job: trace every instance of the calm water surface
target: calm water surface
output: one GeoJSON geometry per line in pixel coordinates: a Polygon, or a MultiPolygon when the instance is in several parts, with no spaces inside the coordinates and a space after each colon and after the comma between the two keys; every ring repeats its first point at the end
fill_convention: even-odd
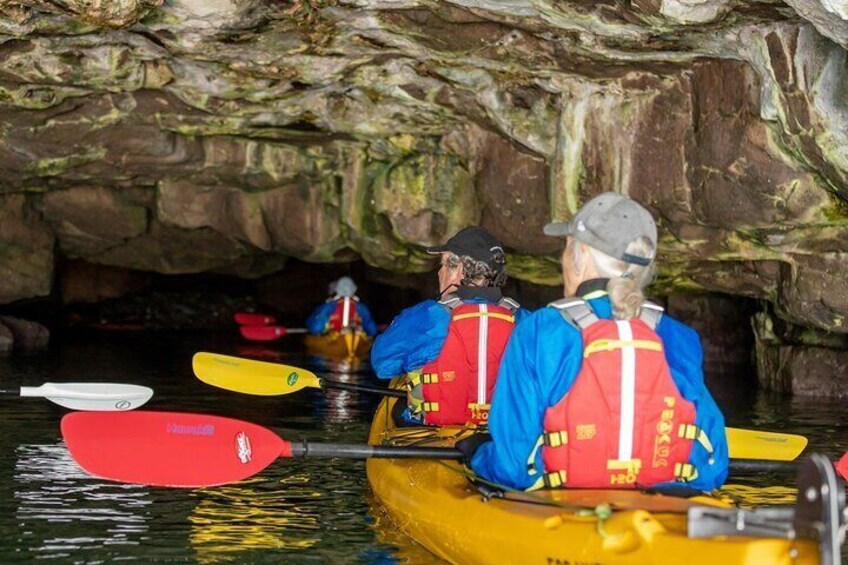
{"type": "MultiPolygon", "coordinates": [[[[0,419],[0,535],[0,564],[45,560],[60,563],[97,563],[122,561],[184,563],[437,563],[436,559],[396,531],[369,494],[363,462],[340,460],[294,460],[277,462],[256,477],[230,486],[193,490],[151,488],[106,482],[86,476],[69,457],[59,434],[59,420],[65,411],[43,399],[3,398],[0,419]]],[[[49,354],[0,360],[0,387],[36,386],[45,382],[104,381],[144,384],[157,391],[145,409],[204,412],[248,420],[274,429],[284,437],[341,442],[364,442],[376,398],[347,392],[307,390],[283,397],[250,397],[212,388],[198,381],[191,372],[191,355],[200,349],[302,366],[322,373],[333,369],[299,352],[296,336],[269,346],[242,343],[232,336],[203,336],[179,334],[85,334],[65,335],[49,354]]],[[[732,383],[713,388],[730,424],[805,434],[812,448],[833,456],[848,449],[848,426],[843,403],[771,397],[732,383]]],[[[754,476],[727,488],[730,493],[755,501],[786,502],[794,497],[790,479],[754,476]],[[765,496],[751,488],[780,480],[786,488],[772,488],[765,496]]],[[[375,382],[366,365],[347,377],[364,383],[375,382]]]]}

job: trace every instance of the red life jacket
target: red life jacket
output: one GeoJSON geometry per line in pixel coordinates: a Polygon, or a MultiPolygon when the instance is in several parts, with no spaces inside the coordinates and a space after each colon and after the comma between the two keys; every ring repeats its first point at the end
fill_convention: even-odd
{"type": "Polygon", "coordinates": [[[424,423],[429,425],[480,424],[487,422],[491,399],[494,389],[501,358],[514,326],[514,313],[520,306],[509,298],[502,299],[497,305],[481,303],[463,303],[458,297],[441,302],[452,312],[446,339],[437,358],[423,367],[419,374],[410,374],[410,384],[415,388],[419,383],[422,401],[413,412],[423,412],[424,423]]]}
{"type": "Polygon", "coordinates": [[[355,296],[351,297],[335,297],[329,300],[336,302],[336,305],[327,322],[326,331],[333,331],[340,332],[346,329],[358,329],[362,327],[361,319],[358,313],[357,305],[358,297],[355,296]]]}
{"type": "Polygon", "coordinates": [[[546,472],[543,481],[547,487],[635,488],[673,481],[687,482],[697,477],[697,470],[688,462],[694,440],[698,441],[711,453],[712,448],[706,435],[694,425],[696,414],[694,404],[683,398],[674,382],[664,353],[662,339],[653,331],[662,315],[662,308],[647,302],[643,304],[640,317],[630,320],[599,319],[583,299],[568,298],[553,303],[566,320],[581,331],[583,343],[583,361],[579,372],[567,395],[546,411],[543,424],[542,455],[546,472]]]}

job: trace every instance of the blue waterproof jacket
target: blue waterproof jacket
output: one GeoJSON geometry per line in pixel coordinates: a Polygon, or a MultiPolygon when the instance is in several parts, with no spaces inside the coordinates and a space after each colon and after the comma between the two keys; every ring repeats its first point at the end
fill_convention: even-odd
{"type": "MultiPolygon", "coordinates": [[[[337,301],[327,301],[317,307],[308,318],[305,325],[311,334],[321,334],[325,333],[327,325],[331,316],[337,305],[337,301]]],[[[367,335],[372,336],[377,335],[377,326],[373,319],[369,309],[361,302],[356,302],[356,309],[362,323],[362,329],[367,335]]]]}
{"type": "MultiPolygon", "coordinates": [[[[542,432],[545,411],[560,401],[570,389],[580,369],[583,356],[583,345],[580,331],[568,324],[556,309],[548,307],[536,312],[523,321],[513,333],[502,360],[488,421],[492,440],[480,446],[472,458],[471,467],[481,477],[512,488],[527,489],[537,481],[540,475],[530,473],[528,461],[542,432]]],[[[706,432],[714,449],[712,465],[706,450],[698,442],[693,445],[690,461],[698,469],[698,477],[685,486],[704,491],[716,489],[725,482],[728,470],[728,451],[723,416],[705,385],[702,370],[703,352],[697,331],[664,314],[655,330],[662,340],[673,379],[683,397],[695,405],[697,426],[706,432]]],[[[611,304],[605,292],[597,291],[590,294],[579,293],[600,318],[611,318],[611,304]]],[[[545,472],[540,450],[536,451],[533,463],[537,473],[545,472]]],[[[578,291],[584,291],[585,282],[578,291]]]]}
{"type": "MultiPolygon", "coordinates": [[[[390,379],[418,369],[437,358],[447,337],[451,315],[448,309],[435,300],[426,300],[402,311],[385,331],[374,342],[371,352],[371,364],[377,376],[382,379],[390,379]]],[[[500,289],[489,287],[462,287],[455,293],[463,302],[496,304],[503,298],[500,289]]],[[[525,309],[519,308],[515,314],[516,324],[530,313],[525,309]]]]}

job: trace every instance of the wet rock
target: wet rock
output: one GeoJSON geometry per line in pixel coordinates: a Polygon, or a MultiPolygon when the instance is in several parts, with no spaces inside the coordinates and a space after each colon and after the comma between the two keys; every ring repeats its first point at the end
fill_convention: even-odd
{"type": "Polygon", "coordinates": [[[4,326],[10,331],[13,338],[14,350],[26,353],[40,351],[45,349],[49,346],[50,336],[49,330],[44,326],[38,323],[31,321],[9,316],[0,316],[0,326],[4,326]]]}
{"type": "MultiPolygon", "coordinates": [[[[28,0],[0,7],[0,304],[53,292],[53,262],[70,260],[153,273],[234,273],[251,279],[279,270],[289,258],[320,262],[366,261],[370,266],[407,274],[430,271],[434,260],[421,251],[470,223],[481,222],[505,241],[514,278],[558,285],[559,242],[542,236],[539,228],[550,219],[566,219],[591,196],[607,189],[626,193],[646,204],[660,221],[658,293],[719,291],[769,302],[775,315],[795,324],[848,335],[844,286],[839,280],[848,238],[848,102],[846,74],[848,21],[840,3],[811,0],[739,4],[725,0],[638,0],[623,2],[353,0],[293,2],[161,0],[28,0]]],[[[90,296],[122,292],[118,277],[96,290],[90,296]]]]}
{"type": "Polygon", "coordinates": [[[662,16],[676,22],[687,24],[714,22],[726,14],[732,8],[730,0],[633,0],[633,6],[640,9],[649,14],[662,16]]]}
{"type": "Polygon", "coordinates": [[[756,310],[755,302],[727,295],[711,294],[670,294],[665,301],[668,314],[684,322],[699,333],[704,352],[704,370],[707,375],[727,377],[737,382],[754,382],[756,378],[753,365],[753,352],[754,340],[751,330],[751,318],[756,310]]]}
{"type": "Polygon", "coordinates": [[[0,358],[9,355],[12,351],[14,347],[14,337],[11,330],[0,322],[0,358]]]}
{"type": "Polygon", "coordinates": [[[52,284],[54,257],[53,253],[54,239],[52,235],[29,204],[27,197],[23,194],[5,195],[0,194],[0,303],[7,303],[22,299],[49,294],[52,284]]]}
{"type": "Polygon", "coordinates": [[[847,397],[848,391],[844,384],[844,377],[848,364],[848,335],[815,329],[789,323],[770,312],[766,311],[755,314],[752,320],[756,342],[757,375],[761,385],[768,389],[811,396],[847,397]]]}
{"type": "Polygon", "coordinates": [[[58,272],[60,294],[63,303],[67,305],[81,303],[94,303],[122,296],[129,293],[139,291],[146,287],[151,278],[151,274],[132,270],[88,263],[81,261],[67,261],[62,264],[58,272]]]}

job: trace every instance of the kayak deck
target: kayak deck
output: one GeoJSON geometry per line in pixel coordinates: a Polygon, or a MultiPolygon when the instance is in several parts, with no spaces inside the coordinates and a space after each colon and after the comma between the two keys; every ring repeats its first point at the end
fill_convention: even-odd
{"type": "MultiPolygon", "coordinates": [[[[713,538],[687,538],[687,511],[694,506],[732,507],[728,502],[704,496],[688,499],[624,490],[549,490],[530,493],[509,493],[504,497],[484,501],[480,493],[465,477],[462,466],[454,462],[407,459],[370,459],[367,463],[368,478],[374,492],[398,527],[434,554],[452,563],[636,564],[651,563],[722,564],[783,564],[818,563],[818,547],[813,541],[733,536],[720,536],[713,538]],[[610,505],[614,512],[604,517],[602,505],[610,505]]],[[[389,415],[392,398],[382,402],[373,421],[369,441],[374,444],[444,446],[451,445],[468,431],[461,428],[394,428],[389,415]]]]}
{"type": "Polygon", "coordinates": [[[305,335],[304,340],[305,346],[310,354],[335,358],[366,357],[370,351],[373,339],[362,331],[340,333],[336,332],[319,335],[305,335]]]}

